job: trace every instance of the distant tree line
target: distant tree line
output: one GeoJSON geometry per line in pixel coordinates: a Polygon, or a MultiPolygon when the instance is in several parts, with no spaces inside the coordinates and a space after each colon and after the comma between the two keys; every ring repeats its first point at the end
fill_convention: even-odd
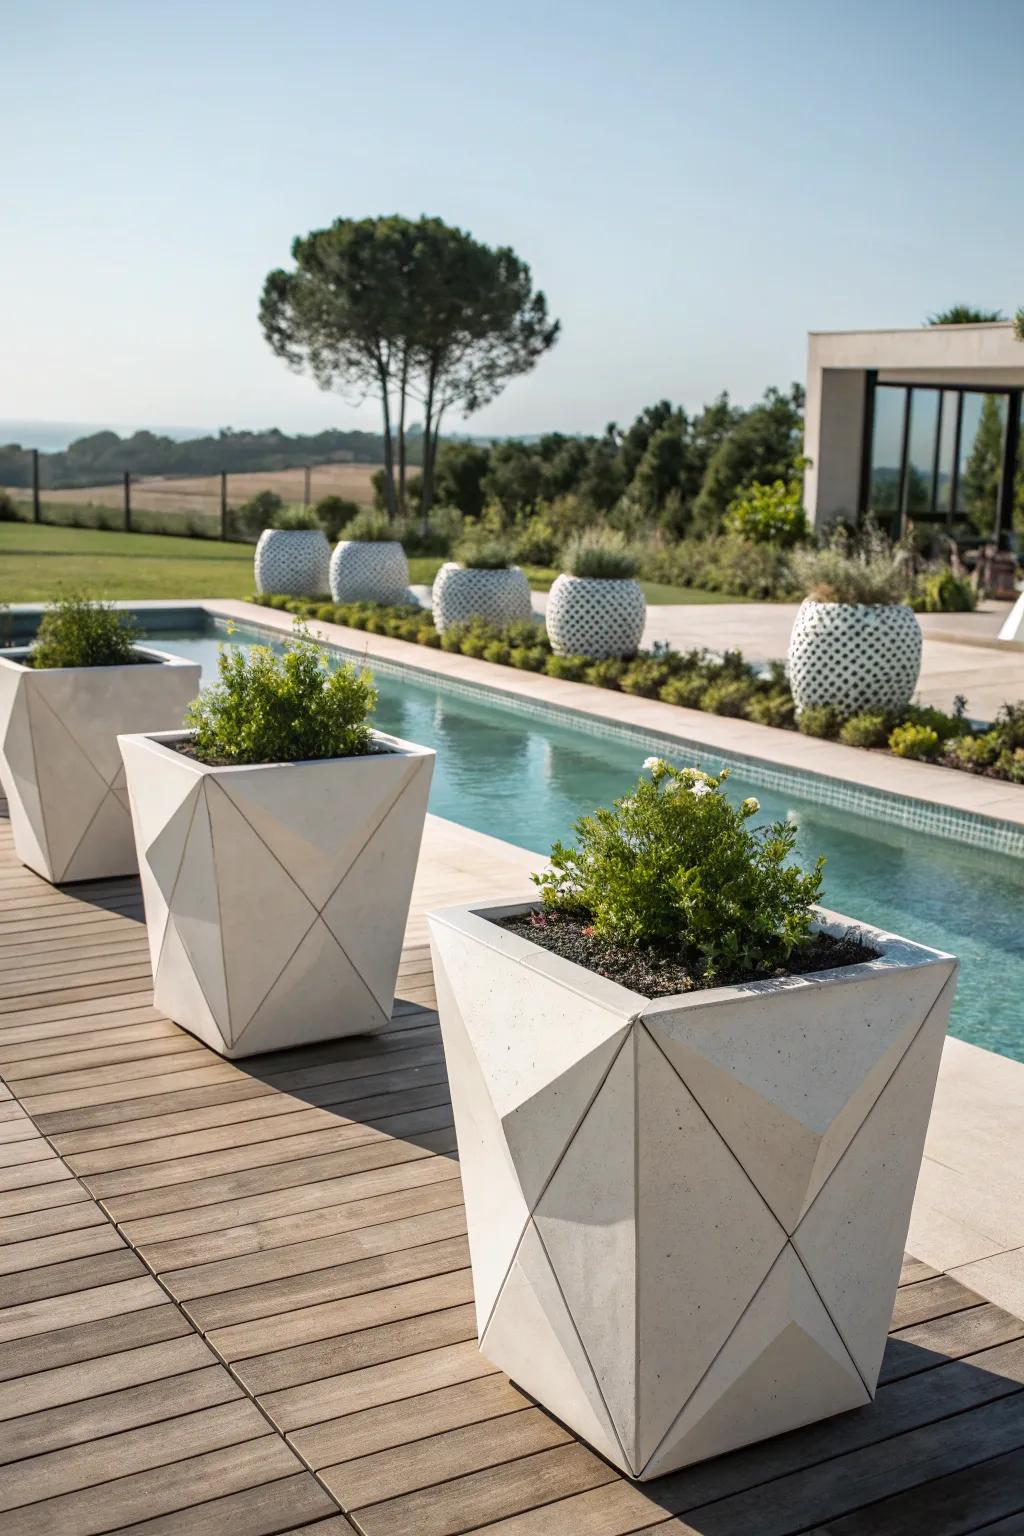
{"type": "MultiPolygon", "coordinates": [[[[207,475],[221,472],[270,471],[323,464],[333,460],[384,464],[386,447],[380,433],[332,430],[308,435],[289,435],[274,428],[262,431],[238,431],[226,427],[217,434],[181,441],[142,430],[124,438],[112,431],[98,432],[75,441],[64,451],[40,454],[40,482],[44,488],[70,488],[113,483],[126,471],[141,475],[207,475]]],[[[19,487],[31,484],[31,456],[20,444],[0,445],[0,485],[19,487]]],[[[422,463],[422,434],[408,433],[406,451],[412,464],[422,463]]]]}

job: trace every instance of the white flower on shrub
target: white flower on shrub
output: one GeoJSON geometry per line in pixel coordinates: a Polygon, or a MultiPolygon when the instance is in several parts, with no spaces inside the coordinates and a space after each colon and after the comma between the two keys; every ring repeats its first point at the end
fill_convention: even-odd
{"type": "Polygon", "coordinates": [[[754,797],[748,797],[743,802],[741,808],[742,814],[749,817],[757,813],[760,809],[760,802],[754,797]]]}
{"type": "Polygon", "coordinates": [[[706,795],[712,792],[711,786],[705,780],[701,779],[693,782],[690,788],[692,794],[698,798],[706,795]]]}
{"type": "Polygon", "coordinates": [[[650,756],[644,760],[643,767],[644,770],[653,772],[665,766],[664,760],[655,756],[650,756]]]}

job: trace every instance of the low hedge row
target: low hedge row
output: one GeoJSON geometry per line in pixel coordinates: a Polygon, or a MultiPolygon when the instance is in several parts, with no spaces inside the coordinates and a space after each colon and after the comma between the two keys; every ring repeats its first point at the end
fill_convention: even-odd
{"type": "Polygon", "coordinates": [[[832,709],[807,709],[798,721],[783,662],[774,662],[760,674],[736,650],[717,656],[701,649],[681,653],[659,645],[628,660],[593,661],[581,656],[556,657],[541,624],[525,620],[501,630],[478,619],[451,627],[441,636],[428,611],[414,606],[391,607],[370,602],[346,604],[262,594],[252,601],[303,618],[341,625],[559,678],[787,729],[857,747],[887,751],[897,756],[932,762],[1017,783],[1024,783],[1024,702],[1004,705],[990,729],[977,732],[966,719],[962,700],[951,715],[932,707],[911,706],[901,712],[864,712],[847,718],[832,709]]]}

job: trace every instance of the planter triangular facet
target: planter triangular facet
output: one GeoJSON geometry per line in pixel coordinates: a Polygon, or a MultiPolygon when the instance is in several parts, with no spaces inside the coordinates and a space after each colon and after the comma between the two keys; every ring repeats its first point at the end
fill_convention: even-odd
{"type": "Polygon", "coordinates": [[[891,1316],[956,973],[955,959],[823,912],[820,923],[837,934],[855,927],[878,958],[803,978],[719,988],[651,1001],[537,947],[490,920],[518,909],[476,905],[430,915],[435,977],[457,1130],[482,1353],[627,1474],[644,1480],[872,1400],[891,1316]]]}

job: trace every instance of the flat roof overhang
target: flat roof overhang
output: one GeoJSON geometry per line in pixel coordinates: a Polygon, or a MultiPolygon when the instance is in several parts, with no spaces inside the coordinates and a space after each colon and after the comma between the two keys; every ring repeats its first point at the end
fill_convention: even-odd
{"type": "Polygon", "coordinates": [[[912,329],[808,333],[808,375],[818,370],[841,369],[877,372],[879,383],[943,383],[1000,387],[1024,387],[1024,344],[1016,339],[1010,321],[980,324],[917,327],[912,329]]]}

